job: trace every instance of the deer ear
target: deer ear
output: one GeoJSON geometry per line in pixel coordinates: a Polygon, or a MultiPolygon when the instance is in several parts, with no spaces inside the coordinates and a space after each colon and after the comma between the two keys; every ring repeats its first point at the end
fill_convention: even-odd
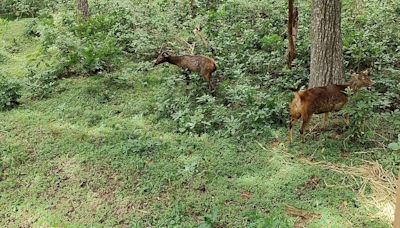
{"type": "Polygon", "coordinates": [[[167,52],[163,52],[162,55],[164,57],[168,57],[169,55],[167,52]]]}
{"type": "Polygon", "coordinates": [[[359,75],[355,73],[352,73],[351,76],[352,79],[358,79],[358,77],[359,75]]]}

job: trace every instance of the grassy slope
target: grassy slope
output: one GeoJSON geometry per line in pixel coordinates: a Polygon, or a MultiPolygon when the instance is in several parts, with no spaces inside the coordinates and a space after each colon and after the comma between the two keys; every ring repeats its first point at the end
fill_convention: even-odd
{"type": "MultiPolygon", "coordinates": [[[[340,148],[328,143],[327,151],[316,149],[313,141],[304,146],[296,143],[291,149],[286,146],[286,129],[275,131],[276,138],[272,140],[262,139],[239,145],[232,139],[225,139],[208,136],[191,136],[174,133],[171,122],[157,120],[153,113],[164,72],[160,70],[144,75],[130,74],[128,69],[117,74],[126,75],[132,84],[127,86],[110,85],[107,79],[101,76],[63,80],[57,94],[49,99],[41,101],[24,101],[23,107],[0,114],[0,150],[1,156],[0,171],[0,226],[22,226],[37,225],[73,227],[87,225],[104,226],[119,225],[160,226],[179,225],[183,227],[194,226],[203,222],[205,216],[220,226],[225,227],[252,225],[269,226],[292,226],[295,222],[294,218],[286,216],[284,210],[287,205],[319,213],[323,216],[310,222],[310,227],[349,227],[356,226],[389,227],[387,220],[375,216],[376,208],[359,200],[356,190],[361,187],[361,180],[306,164],[299,158],[318,152],[317,159],[322,161],[326,157],[337,164],[348,163],[349,157],[337,155],[340,148]],[[311,184],[315,176],[322,180],[318,184],[311,184]]],[[[27,62],[26,56],[34,49],[37,42],[33,41],[17,55],[12,56],[13,61],[6,65],[6,71],[18,65],[17,75],[24,76],[22,66],[27,62]]],[[[10,28],[16,29],[18,35],[22,35],[24,20],[1,25],[2,34],[10,28]]],[[[8,44],[9,38],[1,39],[8,44]]]]}
{"type": "Polygon", "coordinates": [[[37,40],[27,38],[24,34],[26,29],[24,28],[32,19],[27,19],[20,21],[16,23],[7,23],[7,21],[0,18],[0,65],[1,63],[0,73],[7,76],[18,77],[23,77],[28,73],[27,68],[29,61],[30,57],[37,53],[38,44],[37,40]]]}

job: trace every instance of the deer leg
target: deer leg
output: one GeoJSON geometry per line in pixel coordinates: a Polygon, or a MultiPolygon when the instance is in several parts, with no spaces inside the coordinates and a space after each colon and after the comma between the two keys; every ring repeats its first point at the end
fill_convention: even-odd
{"type": "Polygon", "coordinates": [[[188,87],[190,82],[190,78],[189,76],[190,72],[187,68],[184,72],[185,78],[185,92],[188,93],[188,87]]]}
{"type": "Polygon", "coordinates": [[[211,73],[210,78],[211,83],[213,90],[214,93],[216,90],[217,82],[215,77],[214,76],[213,78],[211,73]]]}
{"type": "Polygon", "coordinates": [[[305,138],[304,133],[306,129],[308,123],[309,123],[311,116],[312,115],[303,115],[303,120],[302,125],[300,130],[301,138],[302,143],[305,143],[305,138]]]}
{"type": "Polygon", "coordinates": [[[213,88],[212,84],[210,80],[208,80],[208,88],[210,92],[213,92],[213,88]]]}
{"type": "Polygon", "coordinates": [[[189,86],[190,80],[188,76],[186,76],[185,82],[185,86],[186,94],[188,92],[188,88],[189,86]]]}
{"type": "Polygon", "coordinates": [[[207,81],[208,85],[208,89],[211,93],[213,90],[213,88],[211,80],[211,74],[207,73],[204,73],[203,76],[206,81],[207,81]]]}
{"type": "Polygon", "coordinates": [[[301,116],[296,116],[292,115],[294,116],[291,115],[291,119],[289,125],[288,139],[289,143],[292,143],[292,129],[294,125],[295,125],[297,121],[301,116]]]}
{"type": "Polygon", "coordinates": [[[349,114],[345,113],[347,114],[343,114],[345,115],[344,120],[347,128],[348,127],[350,126],[350,118],[349,114]]]}
{"type": "Polygon", "coordinates": [[[324,113],[324,117],[323,128],[326,129],[327,128],[327,124],[329,115],[328,111],[327,113],[324,113]]]}

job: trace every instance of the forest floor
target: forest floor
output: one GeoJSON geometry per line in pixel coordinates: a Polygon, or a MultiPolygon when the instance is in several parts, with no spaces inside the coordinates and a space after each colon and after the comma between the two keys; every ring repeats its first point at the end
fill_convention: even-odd
{"type": "MultiPolygon", "coordinates": [[[[152,111],[156,105],[157,93],[167,72],[163,67],[145,74],[132,74],[128,65],[115,74],[127,74],[130,83],[119,86],[110,83],[110,79],[104,75],[68,78],[61,81],[54,96],[43,100],[34,100],[24,97],[19,108],[0,114],[0,226],[70,226],[145,226],[173,226],[190,227],[194,226],[239,227],[247,226],[264,227],[293,227],[390,227],[390,221],[393,211],[393,190],[394,176],[390,170],[382,168],[383,157],[390,152],[382,148],[365,150],[361,147],[348,150],[335,131],[316,131],[308,136],[307,144],[296,142],[290,147],[287,143],[287,129],[274,129],[274,139],[257,138],[244,143],[232,138],[220,138],[208,135],[197,136],[178,133],[172,126],[173,120],[158,119],[152,111]]],[[[8,57],[1,65],[2,73],[15,72],[18,77],[23,78],[30,58],[39,48],[35,39],[22,39],[13,52],[9,51],[18,36],[23,36],[25,20],[0,23],[0,53],[8,57]]],[[[339,128],[340,120],[333,119],[330,124],[330,128],[339,128]]],[[[312,124],[317,125],[319,120],[315,117],[312,124]]]]}

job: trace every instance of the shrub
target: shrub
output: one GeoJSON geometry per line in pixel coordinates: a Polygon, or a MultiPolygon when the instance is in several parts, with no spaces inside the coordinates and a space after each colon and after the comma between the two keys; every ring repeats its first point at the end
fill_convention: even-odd
{"type": "Polygon", "coordinates": [[[395,142],[388,144],[388,148],[392,149],[393,150],[400,150],[400,134],[398,134],[398,137],[397,142],[395,142]]]}
{"type": "Polygon", "coordinates": [[[46,70],[42,72],[37,72],[31,71],[31,75],[28,78],[28,88],[33,98],[40,99],[46,98],[53,92],[55,87],[58,83],[57,79],[58,81],[59,70],[46,70]]]}
{"type": "Polygon", "coordinates": [[[35,17],[41,9],[49,8],[52,7],[58,3],[58,1],[46,0],[3,0],[0,4],[0,13],[3,14],[8,14],[19,17],[35,17]]]}
{"type": "Polygon", "coordinates": [[[59,68],[63,69],[60,73],[65,75],[78,74],[93,74],[102,71],[111,71],[119,60],[121,52],[114,37],[108,34],[108,23],[106,16],[93,16],[90,20],[82,22],[76,21],[74,15],[66,12],[59,15],[53,23],[45,24],[39,27],[42,43],[45,49],[43,58],[47,59],[51,50],[58,52],[59,62],[59,68]]]}
{"type": "Polygon", "coordinates": [[[19,105],[19,101],[18,101],[21,96],[21,85],[15,81],[4,78],[6,77],[0,76],[0,110],[3,111],[14,107],[18,105],[19,105]]]}
{"type": "Polygon", "coordinates": [[[38,30],[39,23],[38,18],[37,20],[36,18],[31,20],[27,23],[25,31],[25,35],[28,36],[36,37],[40,36],[40,32],[38,30]]]}
{"type": "Polygon", "coordinates": [[[350,128],[348,134],[348,139],[356,139],[362,141],[366,141],[374,136],[374,126],[371,125],[371,121],[369,121],[373,116],[379,106],[379,95],[375,92],[363,90],[355,93],[348,91],[349,97],[349,103],[345,106],[344,110],[345,114],[349,115],[350,119],[350,128]]]}
{"type": "Polygon", "coordinates": [[[0,52],[0,63],[5,63],[8,59],[8,57],[0,52]]]}
{"type": "Polygon", "coordinates": [[[237,84],[220,85],[216,97],[211,96],[207,91],[202,79],[195,74],[192,78],[186,93],[184,87],[183,75],[178,74],[165,79],[164,85],[165,89],[159,94],[158,105],[158,113],[160,117],[166,117],[171,118],[176,122],[177,131],[181,132],[197,134],[217,134],[221,136],[241,138],[258,135],[269,134],[271,129],[280,125],[286,122],[288,114],[287,105],[289,97],[284,93],[279,93],[271,94],[267,91],[255,87],[242,81],[237,84]]]}

